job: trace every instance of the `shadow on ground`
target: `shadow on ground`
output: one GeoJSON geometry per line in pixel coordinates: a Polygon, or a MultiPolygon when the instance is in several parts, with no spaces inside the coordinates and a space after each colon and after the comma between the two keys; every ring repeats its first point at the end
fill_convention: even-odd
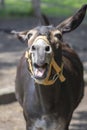
{"type": "Polygon", "coordinates": [[[73,127],[69,130],[86,130],[87,128],[87,111],[81,111],[83,112],[80,111],[78,112],[76,112],[76,113],[78,117],[73,117],[74,122],[78,122],[78,120],[82,120],[80,121],[82,122],[76,123],[71,124],[71,127],[73,127]]]}

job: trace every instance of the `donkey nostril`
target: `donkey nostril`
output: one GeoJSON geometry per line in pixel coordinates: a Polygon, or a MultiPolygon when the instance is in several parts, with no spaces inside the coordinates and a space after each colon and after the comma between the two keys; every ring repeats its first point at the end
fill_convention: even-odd
{"type": "Polygon", "coordinates": [[[50,46],[46,46],[45,49],[46,52],[49,52],[50,50],[50,46]]]}
{"type": "Polygon", "coordinates": [[[36,49],[34,45],[33,45],[31,49],[33,50],[31,51],[35,51],[36,49]]]}

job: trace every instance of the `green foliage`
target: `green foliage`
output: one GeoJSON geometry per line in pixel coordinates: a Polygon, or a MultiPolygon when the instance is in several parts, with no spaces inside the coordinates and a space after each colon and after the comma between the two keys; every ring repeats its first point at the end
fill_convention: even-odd
{"type": "Polygon", "coordinates": [[[0,13],[1,11],[0,16],[3,17],[14,17],[23,16],[27,16],[31,14],[32,7],[30,2],[28,2],[21,0],[5,0],[5,7],[4,8],[0,8],[0,13]]]}
{"type": "MultiPolygon", "coordinates": [[[[46,14],[52,16],[65,16],[70,15],[74,12],[84,4],[87,4],[87,0],[52,0],[54,1],[50,0],[41,0],[41,11],[46,14]]],[[[3,8],[0,7],[0,17],[18,17],[21,16],[19,17],[23,16],[21,17],[26,16],[33,15],[32,6],[31,1],[27,0],[5,0],[5,7],[3,8]]]]}
{"type": "Polygon", "coordinates": [[[42,9],[44,13],[45,12],[47,14],[55,16],[65,16],[70,15],[76,10],[82,6],[82,5],[87,4],[87,0],[53,0],[51,3],[51,0],[45,0],[41,0],[41,2],[45,1],[44,2],[42,5],[42,9]]]}
{"type": "MultiPolygon", "coordinates": [[[[86,4],[87,4],[87,0],[53,0],[52,3],[56,3],[57,6],[59,4],[60,5],[74,7],[79,8],[81,5],[86,4]]],[[[42,3],[43,1],[46,2],[51,3],[51,0],[41,0],[42,3]]]]}

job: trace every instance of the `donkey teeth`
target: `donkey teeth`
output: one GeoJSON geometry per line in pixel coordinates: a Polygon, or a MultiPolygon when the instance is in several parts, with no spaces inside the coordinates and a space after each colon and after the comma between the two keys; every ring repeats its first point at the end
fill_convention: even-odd
{"type": "Polygon", "coordinates": [[[42,77],[44,75],[45,71],[45,69],[39,68],[40,69],[35,69],[35,76],[42,77]]]}

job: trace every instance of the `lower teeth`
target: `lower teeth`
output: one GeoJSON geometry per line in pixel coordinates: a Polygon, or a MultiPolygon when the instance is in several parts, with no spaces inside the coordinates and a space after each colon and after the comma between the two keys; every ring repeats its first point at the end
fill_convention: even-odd
{"type": "Polygon", "coordinates": [[[45,71],[45,69],[41,70],[36,69],[35,72],[35,76],[42,77],[45,71]]]}

